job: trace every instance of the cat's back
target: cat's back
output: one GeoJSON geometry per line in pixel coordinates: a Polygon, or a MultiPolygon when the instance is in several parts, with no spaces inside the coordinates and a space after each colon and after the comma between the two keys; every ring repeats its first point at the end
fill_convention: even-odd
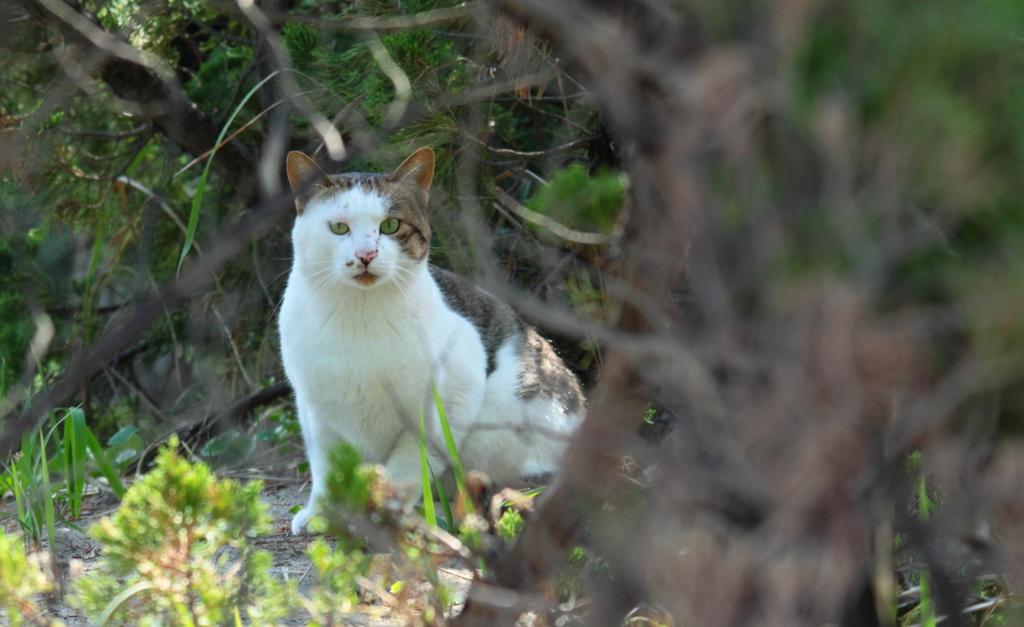
{"type": "Polygon", "coordinates": [[[476,329],[487,357],[487,373],[488,377],[496,368],[497,352],[504,346],[522,334],[526,326],[511,307],[496,297],[479,288],[466,279],[447,270],[431,265],[429,271],[445,303],[450,310],[466,320],[476,329]]]}
{"type": "Polygon", "coordinates": [[[446,270],[431,265],[430,272],[449,308],[472,324],[478,333],[487,358],[486,375],[493,388],[500,385],[518,401],[527,402],[537,399],[541,403],[554,402],[570,415],[581,415],[584,407],[584,398],[575,376],[556,353],[548,341],[522,319],[508,304],[462,277],[446,270]]]}

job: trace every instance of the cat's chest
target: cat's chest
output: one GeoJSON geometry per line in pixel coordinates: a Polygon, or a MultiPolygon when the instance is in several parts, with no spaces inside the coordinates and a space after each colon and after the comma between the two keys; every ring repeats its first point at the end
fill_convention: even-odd
{"type": "Polygon", "coordinates": [[[480,386],[485,376],[486,357],[478,333],[472,323],[450,309],[434,283],[425,275],[388,300],[368,298],[389,295],[385,292],[370,293],[360,301],[358,295],[346,295],[333,301],[313,298],[303,282],[289,282],[280,316],[281,351],[286,373],[300,396],[318,406],[344,407],[346,413],[376,416],[400,406],[404,412],[415,410],[429,394],[433,380],[444,381],[458,391],[480,386]]]}
{"type": "Polygon", "coordinates": [[[426,325],[421,317],[410,315],[398,316],[391,314],[354,320],[336,316],[318,325],[314,319],[282,336],[287,369],[306,380],[313,387],[336,392],[346,388],[362,390],[395,384],[398,380],[412,376],[418,379],[429,374],[429,355],[432,351],[426,325]]]}

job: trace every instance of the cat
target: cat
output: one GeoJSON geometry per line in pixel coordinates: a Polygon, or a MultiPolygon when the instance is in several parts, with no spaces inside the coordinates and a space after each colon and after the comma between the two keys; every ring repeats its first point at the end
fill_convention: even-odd
{"type": "Polygon", "coordinates": [[[296,151],[287,156],[287,176],[296,196],[297,214],[292,234],[295,255],[279,315],[281,354],[286,374],[293,387],[312,478],[310,501],[293,517],[292,532],[299,535],[320,509],[320,499],[325,495],[328,451],[341,439],[360,449],[364,462],[384,464],[389,480],[413,499],[421,495],[420,416],[425,415],[428,459],[434,475],[440,478],[449,465],[433,393],[435,385],[465,471],[481,470],[498,486],[556,471],[570,436],[584,413],[584,398],[576,378],[536,330],[524,322],[510,306],[461,277],[427,263],[431,231],[426,211],[434,170],[434,152],[426,146],[414,152],[390,175],[359,173],[328,175],[307,155],[296,151]]]}

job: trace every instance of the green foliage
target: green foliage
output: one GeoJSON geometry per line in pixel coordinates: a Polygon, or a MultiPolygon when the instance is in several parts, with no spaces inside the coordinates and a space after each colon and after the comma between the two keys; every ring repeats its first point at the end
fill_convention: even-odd
{"type": "Polygon", "coordinates": [[[421,465],[421,480],[424,516],[428,525],[432,527],[437,527],[438,522],[436,516],[432,485],[433,474],[429,465],[427,450],[428,442],[425,424],[425,415],[421,409],[420,418],[420,430],[419,445],[421,465]]]}
{"type": "Polygon", "coordinates": [[[329,461],[330,472],[327,476],[327,502],[343,504],[355,511],[363,512],[371,501],[373,488],[378,476],[374,467],[362,464],[360,451],[346,442],[341,442],[330,452],[329,461]]]}
{"type": "MultiPolygon", "coordinates": [[[[0,380],[0,397],[20,379],[29,358],[29,345],[36,328],[32,315],[42,314],[41,308],[50,304],[52,293],[60,289],[56,279],[66,273],[58,271],[53,267],[68,262],[59,238],[44,228],[27,228],[22,232],[3,228],[4,224],[0,221],[0,363],[4,373],[0,380]]],[[[0,178],[0,212],[4,213],[3,219],[13,221],[12,227],[25,220],[22,226],[36,225],[34,220],[28,220],[24,210],[30,199],[14,186],[0,178]]],[[[3,108],[0,104],[0,116],[3,108]]]]}
{"type": "Polygon", "coordinates": [[[319,37],[315,29],[307,25],[295,23],[287,23],[282,28],[282,34],[284,43],[288,50],[295,68],[301,72],[307,71],[314,60],[316,52],[320,45],[319,37]]]}
{"type": "Polygon", "coordinates": [[[173,438],[157,457],[156,468],[129,489],[118,512],[93,526],[89,533],[103,544],[104,559],[100,573],[78,580],[76,587],[77,602],[91,616],[108,618],[122,625],[231,625],[236,611],[253,625],[270,625],[289,613],[295,602],[294,585],[278,582],[267,571],[273,560],[267,552],[254,550],[251,540],[269,531],[270,520],[266,506],[259,501],[260,481],[243,486],[229,480],[218,481],[207,466],[188,462],[176,453],[177,439],[173,438]]]}
{"type": "Polygon", "coordinates": [[[0,496],[10,492],[15,498],[18,522],[29,538],[38,544],[45,535],[53,543],[56,522],[60,519],[70,520],[79,517],[86,482],[97,483],[100,477],[105,478],[111,490],[119,497],[125,493],[118,476],[85,420],[84,412],[77,407],[53,412],[44,424],[24,436],[21,449],[11,460],[0,476],[0,496]]]}
{"type": "Polygon", "coordinates": [[[54,587],[52,576],[46,557],[40,551],[26,555],[21,537],[6,535],[0,528],[0,623],[14,627],[29,625],[41,627],[56,626],[57,622],[49,620],[35,599],[36,595],[51,591],[54,587]]]}
{"type": "MultiPolygon", "coordinates": [[[[421,412],[419,445],[421,464],[421,481],[424,517],[431,527],[437,527],[439,523],[435,509],[434,490],[436,490],[446,518],[446,530],[453,531],[456,527],[451,504],[442,483],[439,481],[436,473],[429,463],[427,451],[429,445],[426,429],[425,413],[421,412]]],[[[433,398],[446,449],[457,491],[458,498],[464,503],[471,502],[466,486],[464,469],[448,421],[446,412],[436,386],[432,386],[433,398]]]]}
{"type": "Polygon", "coordinates": [[[522,517],[516,509],[508,509],[501,517],[496,525],[496,531],[509,543],[513,542],[523,528],[525,523],[522,517]]]}
{"type": "MultiPolygon", "coordinates": [[[[226,82],[235,83],[242,78],[252,60],[252,50],[246,47],[216,45],[210,47],[209,54],[187,86],[192,98],[212,115],[222,119],[232,104],[233,91],[224,89],[226,82]]],[[[254,115],[257,111],[249,109],[250,115],[254,115]]]]}
{"type": "Polygon", "coordinates": [[[358,601],[357,590],[357,579],[366,576],[370,558],[358,549],[344,549],[345,544],[342,540],[334,550],[322,538],[318,538],[308,546],[307,553],[316,571],[318,579],[310,597],[301,599],[300,603],[310,614],[310,625],[317,627],[340,626],[344,624],[345,615],[350,614],[358,601]]]}
{"type": "Polygon", "coordinates": [[[572,228],[610,233],[624,202],[625,193],[622,175],[604,170],[592,175],[582,164],[575,163],[557,171],[550,181],[549,185],[541,187],[528,203],[528,207],[572,228]]]}
{"type": "Polygon", "coordinates": [[[22,291],[20,265],[30,251],[24,249],[25,237],[13,235],[0,239],[0,364],[3,364],[5,381],[16,381],[23,369],[28,348],[34,329],[22,291]]]}

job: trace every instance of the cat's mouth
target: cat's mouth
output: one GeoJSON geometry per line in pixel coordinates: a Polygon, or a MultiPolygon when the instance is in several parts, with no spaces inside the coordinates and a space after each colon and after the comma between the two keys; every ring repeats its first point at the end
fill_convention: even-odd
{"type": "Polygon", "coordinates": [[[378,275],[373,274],[368,271],[365,271],[360,274],[355,276],[354,280],[358,283],[365,286],[370,286],[374,284],[377,280],[379,278],[378,275]]]}

